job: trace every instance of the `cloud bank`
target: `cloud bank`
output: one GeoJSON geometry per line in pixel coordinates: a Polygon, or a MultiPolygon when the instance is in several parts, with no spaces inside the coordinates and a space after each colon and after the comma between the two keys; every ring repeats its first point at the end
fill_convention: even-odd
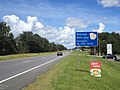
{"type": "Polygon", "coordinates": [[[105,28],[105,25],[103,23],[99,23],[99,28],[97,29],[92,30],[95,31],[99,33],[102,33],[105,28]]]}
{"type": "Polygon", "coordinates": [[[105,7],[120,7],[120,0],[98,0],[98,3],[102,4],[104,8],[105,7]]]}
{"type": "Polygon", "coordinates": [[[40,29],[41,28],[45,25],[41,24],[43,23],[37,22],[37,17],[35,17],[27,16],[27,22],[24,21],[19,19],[20,18],[14,15],[7,15],[3,17],[3,20],[10,26],[11,30],[11,31],[14,35],[16,37],[17,36],[24,31],[31,31],[38,28],[40,29]]]}
{"type": "Polygon", "coordinates": [[[70,27],[85,28],[88,26],[88,22],[86,22],[86,21],[82,19],[78,19],[74,17],[70,18],[69,17],[66,21],[66,25],[70,27]]]}
{"type": "Polygon", "coordinates": [[[72,28],[68,26],[66,26],[58,28],[51,26],[46,26],[40,22],[38,21],[37,17],[33,16],[27,16],[26,18],[26,22],[20,19],[18,16],[14,15],[7,15],[3,17],[3,21],[4,21],[10,26],[11,30],[11,31],[14,35],[15,37],[19,35],[21,33],[23,33],[23,31],[30,31],[34,33],[38,34],[43,37],[48,39],[50,42],[54,42],[58,44],[62,44],[66,47],[69,48],[74,47],[74,40],[75,28],[72,28]]]}

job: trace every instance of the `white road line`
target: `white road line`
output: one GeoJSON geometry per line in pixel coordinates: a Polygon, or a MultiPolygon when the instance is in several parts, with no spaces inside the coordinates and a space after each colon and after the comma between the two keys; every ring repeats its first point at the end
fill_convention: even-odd
{"type": "Polygon", "coordinates": [[[31,71],[43,66],[52,62],[56,61],[58,59],[62,58],[63,56],[60,57],[47,62],[35,67],[25,71],[15,75],[7,78],[3,80],[0,81],[0,84],[4,82],[14,78],[24,74],[31,71]]]}

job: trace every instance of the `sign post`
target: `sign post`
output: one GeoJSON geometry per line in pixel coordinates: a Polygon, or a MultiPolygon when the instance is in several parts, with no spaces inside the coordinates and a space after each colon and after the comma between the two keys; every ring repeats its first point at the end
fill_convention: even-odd
{"type": "MultiPolygon", "coordinates": [[[[98,33],[96,32],[76,32],[75,35],[75,43],[76,47],[84,47],[82,46],[87,47],[85,46],[90,47],[94,47],[94,56],[96,53],[96,48],[98,45],[98,33]]],[[[101,71],[101,68],[100,70],[101,66],[101,63],[99,62],[91,62],[90,67],[91,68],[90,71],[91,75],[95,76],[96,77],[101,77],[101,73],[100,75],[101,71]]],[[[79,67],[78,65],[78,69],[79,71],[79,67]]],[[[78,60],[80,60],[79,58],[78,60]]]]}
{"type": "Polygon", "coordinates": [[[96,53],[96,48],[98,45],[98,33],[96,32],[76,32],[75,37],[76,35],[75,40],[76,40],[75,43],[76,47],[84,47],[82,46],[87,47],[85,46],[89,47],[87,46],[91,47],[94,47],[94,56],[96,53]]]}

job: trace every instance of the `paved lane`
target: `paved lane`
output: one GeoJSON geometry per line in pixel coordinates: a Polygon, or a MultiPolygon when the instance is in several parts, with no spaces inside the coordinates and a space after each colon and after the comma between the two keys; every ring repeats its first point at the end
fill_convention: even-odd
{"type": "Polygon", "coordinates": [[[51,68],[54,64],[58,63],[61,59],[62,58],[69,54],[68,51],[67,53],[63,53],[65,54],[61,57],[62,56],[56,56],[56,54],[48,56],[43,56],[28,58],[20,59],[16,60],[2,61],[0,63],[0,90],[19,90],[30,82],[34,80],[35,77],[36,79],[36,76],[42,74],[51,68]]]}

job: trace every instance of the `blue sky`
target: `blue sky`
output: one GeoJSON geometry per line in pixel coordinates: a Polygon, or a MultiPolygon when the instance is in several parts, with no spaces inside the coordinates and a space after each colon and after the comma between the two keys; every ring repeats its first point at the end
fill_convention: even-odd
{"type": "MultiPolygon", "coordinates": [[[[17,32],[16,28],[14,28],[12,27],[16,25],[14,21],[16,20],[17,24],[17,25],[22,23],[22,25],[26,27],[26,32],[28,28],[29,27],[32,27],[30,28],[29,29],[29,31],[33,31],[33,26],[37,24],[35,23],[38,22],[42,24],[44,26],[39,29],[35,29],[36,30],[38,30],[39,32],[36,31],[39,35],[41,29],[43,33],[44,32],[47,32],[46,28],[47,30],[49,27],[49,34],[52,35],[52,32],[58,31],[59,35],[58,36],[62,33],[63,34],[65,33],[62,31],[65,31],[67,35],[68,28],[69,29],[76,31],[92,31],[94,30],[102,32],[116,32],[120,33],[120,0],[0,0],[0,18],[2,21],[6,21],[11,27],[13,33],[16,34],[17,32]],[[30,16],[29,19],[32,24],[28,24],[28,16],[30,16]],[[19,18],[18,20],[15,18],[19,18]],[[28,25],[32,25],[32,26],[28,26],[28,25]],[[67,28],[67,29],[65,28],[66,26],[67,28]],[[10,16],[13,15],[15,16],[10,16]]],[[[60,43],[67,46],[67,47],[71,47],[69,41],[65,41],[61,38],[57,39],[59,40],[63,40],[60,43]]],[[[70,36],[65,35],[67,39],[67,37],[71,37],[72,39],[73,34],[70,34],[70,36]]],[[[52,41],[59,43],[53,39],[50,39],[52,41]]],[[[44,37],[44,34],[40,34],[41,35],[44,37]]],[[[65,36],[63,35],[59,36],[61,37],[65,36]]],[[[49,39],[50,37],[45,37],[49,39]]]]}

